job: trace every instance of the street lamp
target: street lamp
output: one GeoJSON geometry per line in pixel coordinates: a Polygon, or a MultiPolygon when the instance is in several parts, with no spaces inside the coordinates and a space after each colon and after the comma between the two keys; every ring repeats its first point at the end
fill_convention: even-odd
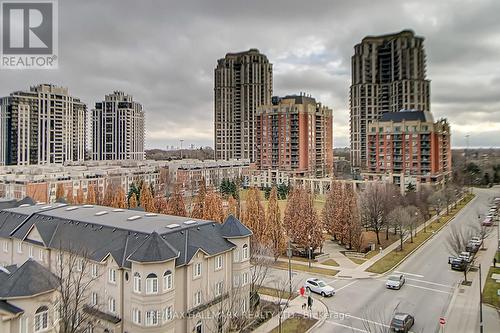
{"type": "Polygon", "coordinates": [[[308,235],[308,237],[309,243],[308,241],[309,246],[308,251],[309,251],[308,255],[309,253],[309,268],[311,268],[311,259],[312,255],[311,251],[312,253],[311,240],[311,235],[308,235]]]}
{"type": "Polygon", "coordinates": [[[480,322],[480,333],[483,333],[483,322],[482,303],[482,291],[481,272],[481,264],[479,264],[479,294],[480,298],[479,302],[480,302],[479,306],[480,322]]]}
{"type": "Polygon", "coordinates": [[[289,292],[291,296],[292,294],[292,284],[291,279],[292,281],[291,264],[292,250],[291,245],[291,241],[289,238],[288,243],[287,253],[288,259],[288,264],[289,282],[289,292]]]}

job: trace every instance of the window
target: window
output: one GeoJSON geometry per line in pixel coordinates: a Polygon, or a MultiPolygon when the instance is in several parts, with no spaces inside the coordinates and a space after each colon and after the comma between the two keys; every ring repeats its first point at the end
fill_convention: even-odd
{"type": "Polygon", "coordinates": [[[158,323],[159,311],[151,310],[153,311],[147,311],[146,314],[146,325],[149,326],[153,326],[158,325],[158,323]]]}
{"type": "Polygon", "coordinates": [[[173,316],[173,307],[170,305],[164,309],[163,314],[163,319],[164,321],[168,321],[172,320],[173,316]]]}
{"type": "Polygon", "coordinates": [[[33,258],[33,246],[29,246],[29,258],[33,258]]]}
{"type": "Polygon", "coordinates": [[[245,299],[242,299],[242,304],[241,309],[242,307],[242,311],[244,314],[247,310],[247,303],[245,299]]]}
{"type": "Polygon", "coordinates": [[[116,311],[116,302],[114,298],[110,297],[108,300],[108,308],[109,312],[115,313],[116,311]]]}
{"type": "Polygon", "coordinates": [[[98,294],[96,292],[92,292],[91,301],[91,305],[93,306],[97,306],[98,302],[98,294]]]}
{"type": "Polygon", "coordinates": [[[139,273],[137,272],[134,273],[133,282],[133,288],[134,292],[139,293],[141,292],[141,277],[139,273]]]}
{"type": "Polygon", "coordinates": [[[239,275],[235,274],[233,277],[233,287],[239,287],[240,282],[239,275]]]}
{"type": "Polygon", "coordinates": [[[237,249],[236,248],[233,252],[233,262],[239,262],[240,258],[239,260],[239,250],[237,249]]]}
{"type": "Polygon", "coordinates": [[[223,293],[224,286],[224,282],[222,281],[221,281],[216,284],[215,293],[216,298],[217,296],[221,296],[223,293]]]}
{"type": "Polygon", "coordinates": [[[28,318],[23,316],[20,319],[19,328],[19,332],[22,333],[28,333],[28,318]]]}
{"type": "Polygon", "coordinates": [[[20,242],[18,243],[17,252],[19,253],[23,253],[23,246],[22,242],[20,242]]]}
{"type": "Polygon", "coordinates": [[[8,252],[8,241],[4,241],[3,244],[3,250],[4,252],[8,252]]]}
{"type": "Polygon", "coordinates": [[[164,273],[163,282],[163,289],[164,291],[169,290],[173,288],[173,275],[171,271],[169,270],[168,270],[164,273]]]}
{"type": "Polygon", "coordinates": [[[246,244],[244,244],[243,247],[242,260],[247,260],[248,258],[248,245],[246,244]]]}
{"type": "Polygon", "coordinates": [[[78,259],[76,262],[77,266],[76,268],[77,272],[82,272],[83,268],[83,259],[78,259]]]}
{"type": "Polygon", "coordinates": [[[98,277],[98,268],[97,264],[92,264],[91,267],[91,276],[94,278],[98,277]]]}
{"type": "Polygon", "coordinates": [[[248,272],[244,272],[246,273],[243,273],[242,285],[244,285],[248,284],[249,280],[249,277],[248,272]]]}
{"type": "Polygon", "coordinates": [[[194,298],[194,306],[197,306],[201,304],[201,291],[197,291],[196,293],[195,291],[194,298]]]}
{"type": "Polygon", "coordinates": [[[203,333],[202,326],[202,322],[200,321],[198,321],[195,327],[194,332],[197,333],[203,333]]]}
{"type": "Polygon", "coordinates": [[[193,273],[193,278],[197,278],[201,276],[202,268],[202,267],[201,263],[196,263],[194,264],[193,273]]]}
{"type": "Polygon", "coordinates": [[[133,322],[136,324],[141,324],[141,311],[138,309],[133,309],[133,322]]]}
{"type": "Polygon", "coordinates": [[[48,308],[44,306],[37,308],[34,319],[35,323],[35,332],[39,332],[43,330],[48,329],[48,308]]]}
{"type": "Polygon", "coordinates": [[[116,270],[112,268],[110,268],[108,272],[108,281],[111,283],[116,283],[116,270]]]}
{"type": "Polygon", "coordinates": [[[224,256],[220,255],[216,257],[215,264],[215,270],[219,270],[222,269],[223,265],[223,257],[224,256]]]}
{"type": "Polygon", "coordinates": [[[146,279],[146,293],[149,294],[153,294],[158,293],[158,279],[156,275],[152,273],[148,275],[146,279]]]}
{"type": "Polygon", "coordinates": [[[43,262],[44,260],[44,251],[45,250],[41,249],[39,251],[39,260],[43,262]]]}

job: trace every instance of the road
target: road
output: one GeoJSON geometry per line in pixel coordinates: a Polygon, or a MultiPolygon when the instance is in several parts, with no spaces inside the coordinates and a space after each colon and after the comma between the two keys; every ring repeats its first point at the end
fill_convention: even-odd
{"type": "MultiPolygon", "coordinates": [[[[465,208],[445,227],[395,270],[406,274],[406,283],[401,290],[389,290],[385,288],[386,278],[349,280],[322,278],[336,289],[338,294],[330,298],[321,298],[331,312],[330,316],[316,332],[386,332],[390,321],[394,312],[407,312],[414,315],[416,321],[411,332],[437,332],[439,328],[439,318],[445,315],[455,287],[463,277],[463,273],[450,270],[448,263],[449,251],[446,246],[446,240],[450,232],[451,225],[455,225],[461,228],[467,228],[478,223],[478,213],[483,214],[487,211],[491,198],[499,192],[498,188],[494,190],[488,189],[479,189],[475,191],[477,197],[465,208]]],[[[294,278],[296,284],[302,283],[306,276],[302,273],[298,273],[294,278]]],[[[482,255],[480,250],[477,255],[482,255]]]]}

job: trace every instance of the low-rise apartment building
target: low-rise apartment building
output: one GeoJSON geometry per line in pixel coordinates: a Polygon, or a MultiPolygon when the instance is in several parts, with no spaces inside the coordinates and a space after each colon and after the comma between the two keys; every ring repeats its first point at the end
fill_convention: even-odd
{"type": "Polygon", "coordinates": [[[24,206],[0,210],[0,281],[11,281],[23,271],[23,284],[33,286],[21,295],[9,292],[0,285],[0,331],[7,333],[55,332],[61,319],[59,290],[65,290],[52,277],[65,279],[62,267],[72,267],[67,261],[72,255],[76,262],[75,274],[81,273],[89,283],[88,294],[81,308],[89,332],[125,333],[206,332],[217,331],[217,324],[228,325],[229,321],[215,320],[222,308],[242,316],[249,308],[250,263],[249,258],[251,231],[231,215],[222,225],[216,222],[88,205],[78,206],[57,204],[24,206]]]}
{"type": "Polygon", "coordinates": [[[142,181],[148,184],[152,184],[155,188],[162,183],[168,183],[172,190],[174,184],[180,184],[185,196],[196,194],[202,180],[205,179],[206,185],[217,189],[224,178],[232,180],[242,180],[242,185],[246,185],[248,170],[250,166],[249,161],[218,161],[208,160],[204,161],[196,160],[162,161],[144,160],[146,161],[88,161],[80,163],[71,163],[64,165],[36,166],[6,166],[0,167],[0,197],[19,200],[27,196],[38,202],[55,202],[58,183],[63,185],[65,194],[71,190],[76,197],[78,189],[82,188],[85,197],[90,184],[93,184],[99,193],[104,193],[106,188],[110,183],[115,188],[121,187],[127,194],[131,185],[142,181]]]}
{"type": "Polygon", "coordinates": [[[450,127],[445,118],[435,122],[430,111],[403,110],[399,112],[391,112],[383,114],[380,120],[371,123],[368,128],[367,140],[368,144],[367,151],[368,165],[362,176],[368,180],[382,180],[406,187],[411,184],[418,188],[424,184],[436,185],[443,184],[451,176],[451,160],[450,127]]]}

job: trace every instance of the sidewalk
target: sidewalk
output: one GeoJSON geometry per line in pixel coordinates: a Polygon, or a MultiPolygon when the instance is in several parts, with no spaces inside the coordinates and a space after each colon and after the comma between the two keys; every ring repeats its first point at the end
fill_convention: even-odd
{"type": "MultiPolygon", "coordinates": [[[[387,254],[398,248],[400,246],[400,242],[396,241],[365,262],[357,267],[353,270],[349,269],[341,269],[337,276],[340,277],[362,278],[373,277],[379,275],[375,273],[366,272],[366,268],[367,269],[376,262],[387,254]]],[[[437,219],[437,215],[435,215],[425,222],[425,225],[428,225],[433,222],[437,219]]],[[[417,233],[424,229],[424,223],[423,223],[415,229],[417,233]]],[[[446,215],[446,208],[441,211],[438,217],[442,217],[446,215]]],[[[408,235],[404,238],[404,242],[411,237],[408,235]]],[[[454,205],[455,203],[449,205],[450,210],[454,205]]],[[[473,202],[476,198],[475,196],[469,203],[473,202]]]]}
{"type": "MultiPolygon", "coordinates": [[[[467,275],[468,280],[472,280],[472,286],[464,286],[460,285],[456,288],[449,306],[445,315],[447,322],[444,328],[444,332],[479,332],[479,271],[474,272],[469,272],[467,275]]],[[[477,264],[481,263],[482,271],[482,276],[481,281],[483,289],[486,280],[489,268],[492,264],[492,260],[496,251],[497,242],[496,233],[485,240],[485,246],[487,250],[478,252],[479,259],[477,264]]],[[[491,315],[492,310],[483,304],[483,322],[484,332],[498,332],[500,325],[500,316],[491,315]]]]}
{"type": "MultiPolygon", "coordinates": [[[[284,321],[288,318],[295,314],[301,314],[305,316],[311,316],[319,321],[308,331],[312,331],[318,327],[322,325],[327,318],[328,314],[328,309],[326,305],[318,298],[314,295],[312,295],[314,302],[313,300],[312,312],[306,309],[302,309],[302,305],[307,302],[307,297],[303,297],[299,296],[292,300],[288,308],[284,312],[282,319],[284,321]]],[[[279,319],[277,315],[276,315],[253,331],[255,333],[267,333],[279,325],[279,319]]],[[[266,295],[260,295],[261,299],[272,302],[277,302],[277,299],[274,297],[266,295]]]]}

